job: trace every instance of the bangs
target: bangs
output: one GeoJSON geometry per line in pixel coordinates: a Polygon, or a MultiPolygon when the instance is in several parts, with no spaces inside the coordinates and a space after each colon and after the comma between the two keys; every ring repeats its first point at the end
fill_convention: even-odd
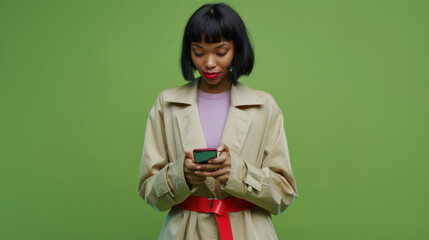
{"type": "Polygon", "coordinates": [[[186,31],[189,38],[192,42],[200,42],[204,39],[205,43],[216,43],[222,40],[226,40],[227,41],[231,40],[235,40],[235,31],[234,27],[230,24],[228,24],[228,18],[225,18],[219,11],[215,11],[212,9],[204,13],[200,16],[196,16],[193,21],[189,22],[186,31]]]}

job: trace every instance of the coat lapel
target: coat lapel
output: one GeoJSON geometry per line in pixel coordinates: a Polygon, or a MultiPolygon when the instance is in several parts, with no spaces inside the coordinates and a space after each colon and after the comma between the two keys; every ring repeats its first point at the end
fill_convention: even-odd
{"type": "Polygon", "coordinates": [[[179,128],[181,140],[182,140],[182,145],[183,149],[191,151],[197,148],[206,148],[206,144],[203,132],[202,130],[198,113],[198,108],[196,104],[195,104],[186,108],[177,114],[177,120],[179,128]]]}
{"type": "Polygon", "coordinates": [[[244,141],[246,138],[248,130],[251,124],[251,119],[249,115],[245,112],[235,107],[231,106],[227,118],[222,136],[221,142],[227,145],[230,149],[230,151],[240,154],[244,141]]]}
{"type": "Polygon", "coordinates": [[[231,104],[230,109],[224,129],[222,136],[221,142],[227,145],[231,150],[238,154],[240,154],[243,145],[252,122],[250,114],[239,108],[246,107],[258,107],[264,103],[250,88],[239,82],[236,85],[231,86],[231,104]]]}
{"type": "Polygon", "coordinates": [[[189,150],[191,151],[196,148],[206,148],[206,144],[203,132],[201,126],[198,112],[197,97],[198,81],[196,80],[187,84],[176,89],[167,96],[165,96],[165,100],[174,104],[183,105],[184,108],[176,114],[176,118],[178,125],[179,129],[180,137],[182,144],[183,150],[189,150]]]}

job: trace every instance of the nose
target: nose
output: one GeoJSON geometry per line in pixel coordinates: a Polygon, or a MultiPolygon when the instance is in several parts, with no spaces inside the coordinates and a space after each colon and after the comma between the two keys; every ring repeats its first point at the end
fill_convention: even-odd
{"type": "Polygon", "coordinates": [[[205,64],[205,66],[207,69],[211,69],[215,68],[216,65],[214,57],[213,57],[210,53],[207,57],[205,64]]]}

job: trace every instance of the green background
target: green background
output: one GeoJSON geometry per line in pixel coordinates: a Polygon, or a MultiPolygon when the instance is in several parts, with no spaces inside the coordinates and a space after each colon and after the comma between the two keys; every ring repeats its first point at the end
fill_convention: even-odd
{"type": "MultiPolygon", "coordinates": [[[[156,239],[167,214],[153,209],[140,198],[137,191],[139,165],[147,117],[152,104],[161,90],[183,84],[179,63],[181,39],[186,22],[194,10],[208,1],[82,1],[46,1],[0,0],[0,11],[0,239],[156,239]]],[[[429,143],[428,139],[429,41],[429,2],[413,0],[331,0],[255,1],[227,1],[240,14],[247,25],[256,55],[255,69],[250,77],[240,79],[249,86],[266,91],[273,95],[283,111],[292,164],[300,196],[283,214],[272,217],[280,239],[429,239],[428,217],[429,143]]]]}

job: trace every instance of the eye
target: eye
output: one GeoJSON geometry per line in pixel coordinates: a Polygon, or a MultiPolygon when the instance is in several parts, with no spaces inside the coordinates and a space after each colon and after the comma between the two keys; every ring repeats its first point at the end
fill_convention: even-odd
{"type": "Polygon", "coordinates": [[[229,52],[227,51],[226,51],[222,53],[217,53],[218,56],[224,56],[229,52]]]}
{"type": "Polygon", "coordinates": [[[200,57],[204,55],[204,53],[198,53],[195,51],[193,51],[195,56],[200,57]]]}

